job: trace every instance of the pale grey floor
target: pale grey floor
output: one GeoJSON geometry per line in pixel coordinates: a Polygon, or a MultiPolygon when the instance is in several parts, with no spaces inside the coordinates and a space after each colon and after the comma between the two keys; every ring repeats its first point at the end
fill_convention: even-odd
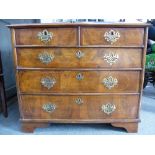
{"type": "MultiPolygon", "coordinates": [[[[38,135],[88,135],[114,135],[129,134],[124,129],[112,127],[111,125],[107,124],[52,124],[47,128],[39,129],[38,127],[33,134],[38,135]]],[[[155,134],[155,88],[150,85],[144,90],[142,101],[141,112],[140,111],[141,117],[141,122],[139,125],[139,129],[137,134],[143,135],[150,134],[155,134]]],[[[17,102],[16,97],[9,102],[13,102],[16,104],[12,104],[9,108],[9,116],[7,119],[0,115],[0,134],[3,135],[18,135],[25,134],[20,131],[20,122],[18,121],[19,117],[19,114],[17,102]]]]}

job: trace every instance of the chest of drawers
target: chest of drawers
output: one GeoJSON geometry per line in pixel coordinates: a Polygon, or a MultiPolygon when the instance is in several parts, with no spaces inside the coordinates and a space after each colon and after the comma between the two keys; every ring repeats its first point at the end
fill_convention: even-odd
{"type": "Polygon", "coordinates": [[[138,126],[138,122],[140,121],[139,114],[144,73],[144,67],[147,38],[148,25],[144,24],[85,24],[76,23],[72,24],[49,24],[27,25],[11,25],[12,37],[12,41],[14,49],[14,58],[16,73],[16,79],[18,91],[18,99],[21,118],[22,130],[26,132],[33,132],[34,128],[47,126],[48,124],[53,122],[64,123],[111,123],[113,126],[125,128],[128,132],[137,132],[138,126]]]}

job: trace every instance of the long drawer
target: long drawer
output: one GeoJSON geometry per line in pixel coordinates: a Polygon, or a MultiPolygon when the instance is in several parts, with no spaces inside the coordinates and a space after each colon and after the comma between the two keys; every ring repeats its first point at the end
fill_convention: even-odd
{"type": "Polygon", "coordinates": [[[67,93],[77,92],[75,93],[82,92],[94,93],[103,92],[107,92],[112,93],[116,92],[120,93],[129,92],[139,92],[140,87],[139,83],[140,79],[140,71],[37,71],[33,70],[35,71],[18,71],[19,87],[21,92],[35,93],[52,92],[63,93],[63,92],[67,93]]]}
{"type": "Polygon", "coordinates": [[[116,68],[118,67],[123,68],[141,68],[142,66],[141,59],[142,61],[142,49],[137,49],[117,48],[21,48],[17,49],[17,58],[18,62],[17,62],[19,67],[34,68],[59,68],[57,67],[64,68],[116,68]]]}
{"type": "Polygon", "coordinates": [[[34,28],[30,29],[16,29],[15,31],[16,35],[15,36],[16,44],[19,45],[44,45],[61,46],[65,45],[69,46],[73,46],[77,45],[77,29],[75,28],[44,28],[46,29],[40,28],[34,28]]]}
{"type": "Polygon", "coordinates": [[[26,95],[22,95],[21,98],[22,118],[25,119],[126,119],[124,118],[129,119],[137,118],[138,112],[139,96],[135,95],[124,95],[118,96],[120,95],[90,96],[40,96],[26,95]]]}
{"type": "Polygon", "coordinates": [[[142,28],[103,28],[85,27],[81,27],[81,45],[85,45],[83,46],[90,45],[107,45],[116,46],[114,45],[123,46],[142,46],[144,43],[144,29],[142,28]]]}

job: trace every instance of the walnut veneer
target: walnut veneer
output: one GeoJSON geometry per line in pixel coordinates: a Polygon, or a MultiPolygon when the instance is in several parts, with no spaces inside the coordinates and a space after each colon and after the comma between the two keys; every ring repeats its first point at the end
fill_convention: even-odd
{"type": "Polygon", "coordinates": [[[21,116],[22,130],[26,132],[33,132],[34,129],[38,127],[44,127],[53,122],[66,123],[111,123],[113,126],[125,128],[128,132],[137,132],[138,126],[138,122],[140,121],[139,114],[144,74],[144,68],[147,39],[148,25],[144,24],[84,24],[80,23],[70,24],[46,24],[24,25],[11,25],[12,35],[12,41],[14,49],[14,58],[16,73],[16,78],[18,90],[18,96],[20,112],[21,116]]]}

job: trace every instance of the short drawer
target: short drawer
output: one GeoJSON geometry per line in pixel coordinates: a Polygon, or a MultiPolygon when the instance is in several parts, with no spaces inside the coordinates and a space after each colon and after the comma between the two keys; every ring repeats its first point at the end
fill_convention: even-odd
{"type": "Polygon", "coordinates": [[[134,119],[138,117],[139,100],[139,96],[135,95],[118,95],[90,96],[40,96],[24,95],[22,96],[21,97],[21,106],[20,106],[22,111],[21,114],[23,119],[134,119]]]}
{"type": "Polygon", "coordinates": [[[45,29],[39,28],[34,28],[30,29],[16,29],[15,32],[15,36],[16,44],[19,45],[46,45],[59,46],[63,46],[67,45],[68,46],[72,46],[77,45],[77,29],[75,28],[49,28],[45,29]]]}
{"type": "Polygon", "coordinates": [[[143,46],[144,42],[143,43],[144,37],[144,28],[102,28],[84,27],[82,28],[81,29],[81,44],[86,46],[87,45],[102,45],[119,46],[143,46]]]}
{"type": "Polygon", "coordinates": [[[142,49],[138,49],[116,48],[18,48],[17,51],[17,57],[18,63],[17,63],[19,67],[32,68],[58,68],[56,67],[63,68],[118,68],[116,67],[125,68],[141,68],[142,66],[142,49]]]}
{"type": "Polygon", "coordinates": [[[120,93],[127,92],[139,92],[140,72],[138,71],[19,71],[18,75],[19,83],[19,87],[21,92],[35,93],[39,93],[48,92],[48,93],[57,92],[63,93],[82,92],[94,93],[95,92],[111,92],[109,93],[116,92],[122,92],[120,93]]]}

